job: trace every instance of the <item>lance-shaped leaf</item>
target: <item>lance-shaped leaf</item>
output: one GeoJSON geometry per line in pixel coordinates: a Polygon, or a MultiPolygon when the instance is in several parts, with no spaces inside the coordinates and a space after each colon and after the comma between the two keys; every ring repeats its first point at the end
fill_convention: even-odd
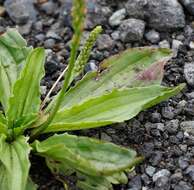
{"type": "Polygon", "coordinates": [[[26,190],[26,185],[27,183],[30,164],[28,157],[31,149],[29,145],[26,143],[27,139],[24,137],[20,137],[12,143],[7,143],[6,140],[6,136],[4,135],[0,135],[0,189],[5,190],[26,190]]]}
{"type": "Polygon", "coordinates": [[[82,190],[113,190],[113,188],[112,184],[126,184],[128,181],[128,179],[124,172],[120,172],[120,173],[113,174],[113,176],[93,176],[85,175],[78,173],[78,180],[76,185],[82,190]],[[110,178],[114,178],[114,180],[109,180],[110,178]]]}
{"type": "Polygon", "coordinates": [[[17,122],[19,122],[21,126],[22,124],[21,120],[22,121],[28,122],[30,117],[35,118],[32,116],[36,115],[39,110],[40,102],[40,81],[42,78],[44,74],[44,66],[45,56],[44,49],[40,48],[37,48],[32,51],[28,56],[26,63],[21,73],[19,78],[14,85],[13,90],[13,94],[11,97],[9,101],[9,108],[7,114],[9,122],[9,127],[14,128],[12,127],[17,127],[17,122]]]}
{"type": "Polygon", "coordinates": [[[8,105],[8,101],[11,94],[12,87],[16,80],[19,75],[21,69],[31,48],[27,48],[26,46],[26,42],[15,29],[8,29],[8,31],[2,35],[0,37],[0,101],[2,104],[6,112],[8,105]]]}
{"type": "MultiPolygon", "coordinates": [[[[112,190],[112,184],[110,184],[113,182],[107,179],[111,176],[93,176],[84,174],[68,166],[67,163],[61,162],[56,161],[49,158],[46,158],[46,163],[48,167],[54,175],[60,176],[69,176],[74,175],[75,172],[77,176],[77,181],[76,186],[83,190],[100,190],[112,190]]],[[[114,184],[126,184],[128,180],[124,172],[119,172],[122,173],[122,177],[116,175],[117,176],[116,181],[119,183],[114,183],[115,181],[113,183],[114,184]],[[122,180],[124,178],[127,180],[122,180]],[[119,182],[118,181],[121,179],[121,181],[119,182]]],[[[59,179],[61,180],[59,181],[63,181],[65,186],[67,186],[66,181],[63,180],[63,177],[59,179]]],[[[113,174],[114,177],[115,174],[113,174]]]]}
{"type": "MultiPolygon", "coordinates": [[[[153,84],[160,84],[163,76],[163,69],[164,65],[171,56],[171,51],[167,49],[145,48],[136,48],[127,50],[120,54],[107,59],[101,65],[102,72],[100,73],[95,72],[89,73],[74,87],[69,90],[65,95],[61,104],[60,109],[71,107],[83,101],[92,97],[99,96],[111,91],[114,89],[119,89],[128,87],[132,87],[145,86],[153,84]]],[[[57,97],[56,97],[50,105],[47,110],[48,113],[55,102],[57,97]]]]}
{"type": "Polygon", "coordinates": [[[72,135],[64,134],[59,135],[55,135],[41,142],[35,141],[32,146],[38,155],[51,159],[56,160],[54,161],[62,163],[70,169],[78,171],[87,175],[97,176],[101,176],[106,175],[108,176],[118,172],[124,171],[126,169],[133,167],[137,162],[136,157],[136,153],[132,150],[120,147],[111,143],[104,142],[90,138],[86,137],[79,137],[72,135]]]}
{"type": "Polygon", "coordinates": [[[37,190],[38,187],[37,186],[31,179],[32,178],[28,178],[27,185],[26,184],[26,189],[24,190],[37,190]]]}
{"type": "Polygon", "coordinates": [[[7,125],[7,121],[4,115],[0,112],[0,133],[8,134],[6,133],[8,132],[7,129],[8,131],[7,125]]]}
{"type": "Polygon", "coordinates": [[[76,130],[88,128],[93,128],[103,126],[114,123],[121,122],[128,120],[132,118],[137,115],[140,111],[144,110],[162,101],[167,99],[172,96],[177,94],[185,85],[180,85],[175,88],[170,88],[164,87],[157,85],[150,85],[152,86],[144,87],[132,88],[121,90],[115,90],[108,94],[91,99],[75,106],[69,109],[66,109],[57,113],[55,117],[52,122],[44,132],[49,132],[71,130],[76,130]]]}

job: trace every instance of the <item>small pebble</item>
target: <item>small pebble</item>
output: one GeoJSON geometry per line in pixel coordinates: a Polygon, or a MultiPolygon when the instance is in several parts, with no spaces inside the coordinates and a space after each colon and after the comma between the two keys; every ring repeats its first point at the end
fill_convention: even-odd
{"type": "Polygon", "coordinates": [[[145,34],[146,39],[152,43],[154,44],[159,42],[160,38],[160,34],[156,31],[155,30],[151,30],[145,34]]]}
{"type": "Polygon", "coordinates": [[[170,48],[170,43],[166,40],[162,40],[164,41],[159,42],[159,47],[162,48],[170,48]]]}
{"type": "Polygon", "coordinates": [[[146,167],[145,171],[151,178],[153,176],[156,170],[156,168],[151,166],[147,166],[149,167],[146,167]]]}
{"type": "Polygon", "coordinates": [[[126,9],[124,8],[119,10],[118,10],[112,14],[112,15],[109,19],[109,23],[112,27],[117,26],[119,26],[120,25],[122,20],[126,17],[126,9]]]}

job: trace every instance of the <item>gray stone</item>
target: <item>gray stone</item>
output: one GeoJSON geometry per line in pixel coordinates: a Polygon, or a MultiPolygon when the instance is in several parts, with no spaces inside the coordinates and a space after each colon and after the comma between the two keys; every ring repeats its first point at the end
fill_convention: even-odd
{"type": "Polygon", "coordinates": [[[180,157],[178,160],[179,167],[182,169],[186,169],[189,165],[189,162],[187,158],[185,157],[180,157]]]}
{"type": "Polygon", "coordinates": [[[111,35],[112,39],[115,40],[119,40],[120,38],[120,32],[118,31],[114,31],[111,35]]]}
{"type": "Polygon", "coordinates": [[[161,118],[161,114],[157,112],[155,112],[151,114],[151,121],[154,122],[160,122],[161,118]]]}
{"type": "Polygon", "coordinates": [[[43,42],[45,38],[45,35],[41,33],[39,35],[38,33],[35,37],[38,41],[43,42]]]}
{"type": "Polygon", "coordinates": [[[102,132],[101,135],[101,140],[108,141],[106,142],[111,142],[112,140],[112,138],[108,135],[106,133],[102,132]]]}
{"type": "Polygon", "coordinates": [[[156,168],[151,166],[147,166],[149,167],[146,167],[145,171],[151,178],[153,176],[156,170],[156,168]]]}
{"type": "Polygon", "coordinates": [[[141,178],[140,176],[136,176],[130,180],[128,184],[129,188],[129,189],[140,190],[142,189],[142,185],[141,178]]]}
{"type": "Polygon", "coordinates": [[[40,31],[42,32],[43,30],[43,25],[42,21],[38,21],[36,22],[35,22],[33,26],[35,30],[40,31]]]}
{"type": "Polygon", "coordinates": [[[186,80],[189,85],[194,86],[194,62],[192,63],[188,63],[184,65],[184,75],[186,80]]]}
{"type": "Polygon", "coordinates": [[[186,173],[187,174],[191,177],[192,181],[194,181],[194,165],[191,165],[187,168],[186,173]]]}
{"type": "Polygon", "coordinates": [[[90,71],[97,71],[98,69],[97,64],[96,66],[95,60],[90,60],[88,64],[88,68],[87,72],[90,71]]]}
{"type": "Polygon", "coordinates": [[[29,20],[35,22],[36,20],[36,16],[37,14],[35,9],[33,5],[33,2],[29,0],[6,0],[4,4],[4,6],[8,14],[13,21],[17,24],[26,24],[29,20]]]}
{"type": "Polygon", "coordinates": [[[95,1],[97,0],[91,0],[87,1],[87,10],[86,23],[86,27],[87,29],[91,29],[95,27],[95,26],[100,24],[101,25],[106,25],[108,20],[112,13],[112,9],[111,11],[110,7],[106,6],[101,6],[100,4],[95,1]]]}
{"type": "Polygon", "coordinates": [[[180,125],[181,129],[189,134],[194,136],[194,121],[183,121],[185,122],[181,122],[180,125]]]}
{"type": "Polygon", "coordinates": [[[172,49],[177,51],[179,49],[180,45],[184,45],[183,44],[181,41],[174,39],[172,42],[172,49]]]}
{"type": "Polygon", "coordinates": [[[154,174],[152,180],[153,178],[153,182],[155,182],[160,178],[165,177],[169,178],[170,174],[171,175],[170,171],[166,169],[163,169],[154,174]]]}
{"type": "Polygon", "coordinates": [[[194,16],[194,0],[179,0],[184,6],[190,14],[194,16]]]}
{"type": "Polygon", "coordinates": [[[109,23],[112,27],[120,25],[122,20],[126,17],[126,9],[124,8],[119,10],[118,10],[112,14],[112,15],[109,19],[109,23]]]}
{"type": "Polygon", "coordinates": [[[120,37],[123,42],[133,42],[140,41],[143,37],[144,32],[145,28],[145,22],[141,20],[137,19],[127,19],[123,21],[122,22],[119,28],[120,33],[120,37]]]}
{"type": "Polygon", "coordinates": [[[159,45],[160,48],[170,48],[170,43],[166,40],[164,40],[160,42],[159,45]]]}
{"type": "Polygon", "coordinates": [[[55,44],[55,40],[50,38],[51,39],[47,39],[44,43],[44,47],[50,49],[52,49],[55,44]]]}
{"type": "Polygon", "coordinates": [[[55,31],[51,30],[49,30],[46,35],[47,38],[52,38],[57,40],[61,40],[62,39],[55,31]]]}
{"type": "Polygon", "coordinates": [[[24,25],[20,25],[18,29],[20,33],[20,34],[25,35],[26,35],[30,34],[32,26],[32,22],[30,21],[29,21],[24,25]]]}
{"type": "Polygon", "coordinates": [[[185,16],[182,7],[178,1],[176,0],[128,0],[126,3],[124,0],[123,5],[121,2],[121,7],[125,7],[129,16],[135,18],[148,20],[148,25],[152,28],[156,29],[160,31],[173,30],[179,28],[183,28],[185,24],[185,16]]]}
{"type": "Polygon", "coordinates": [[[47,86],[40,86],[41,88],[41,95],[45,95],[47,91],[47,86]]]}
{"type": "Polygon", "coordinates": [[[172,30],[178,28],[183,28],[185,25],[185,16],[182,7],[178,2],[177,0],[149,0],[148,3],[148,11],[149,17],[148,22],[150,27],[161,31],[172,30]]]}
{"type": "Polygon", "coordinates": [[[168,107],[163,107],[162,109],[162,113],[163,117],[169,119],[173,119],[175,115],[174,112],[174,108],[171,106],[166,106],[168,107]]]}
{"type": "Polygon", "coordinates": [[[172,41],[172,48],[174,52],[174,57],[176,57],[179,49],[181,45],[182,45],[184,44],[180,41],[175,39],[172,41]]]}
{"type": "Polygon", "coordinates": [[[184,134],[185,138],[186,136],[185,141],[188,146],[194,146],[194,136],[189,136],[188,132],[186,135],[186,131],[184,134]]]}
{"type": "Polygon", "coordinates": [[[146,9],[148,5],[148,1],[150,0],[129,0],[127,1],[122,2],[124,3],[120,3],[121,8],[122,7],[125,7],[129,16],[134,18],[143,19],[144,19],[144,18],[146,14],[146,9]]]}
{"type": "Polygon", "coordinates": [[[191,184],[189,184],[189,183],[184,181],[180,181],[176,186],[175,184],[174,190],[193,190],[193,186],[192,188],[191,184]]]}
{"type": "Polygon", "coordinates": [[[179,146],[182,151],[185,152],[187,151],[188,147],[187,145],[181,144],[179,146]]]}
{"type": "Polygon", "coordinates": [[[167,190],[170,188],[169,183],[169,177],[165,176],[158,178],[155,183],[155,186],[159,188],[161,188],[167,190]]]}
{"type": "MultiPolygon", "coordinates": [[[[112,13],[112,11],[110,7],[106,6],[102,6],[101,3],[100,3],[95,0],[88,0],[86,5],[87,7],[86,24],[86,29],[93,29],[95,26],[100,25],[106,25],[108,20],[112,13]]],[[[71,23],[71,16],[72,0],[62,0],[61,4],[62,4],[61,12],[60,14],[60,18],[68,25],[72,24],[71,23]]]]}
{"type": "Polygon", "coordinates": [[[166,130],[171,134],[175,134],[178,130],[179,124],[179,120],[175,119],[177,120],[172,120],[166,123],[166,130]]]}
{"type": "Polygon", "coordinates": [[[177,183],[177,181],[181,181],[179,180],[183,179],[183,176],[181,172],[177,172],[173,174],[170,178],[171,178],[171,182],[173,183],[177,183]]]}
{"type": "Polygon", "coordinates": [[[163,132],[165,129],[165,127],[163,123],[156,123],[155,125],[158,130],[163,132]]]}
{"type": "Polygon", "coordinates": [[[190,49],[192,49],[193,51],[194,47],[194,42],[192,40],[189,44],[190,49]]]}
{"type": "Polygon", "coordinates": [[[141,175],[141,178],[144,184],[149,185],[151,182],[150,178],[149,177],[149,176],[144,173],[144,174],[141,175]]]}
{"type": "Polygon", "coordinates": [[[157,31],[153,30],[151,30],[145,34],[145,38],[152,43],[158,43],[160,39],[160,35],[157,31]]]}
{"type": "Polygon", "coordinates": [[[149,162],[154,166],[156,166],[161,162],[163,154],[161,153],[163,152],[158,151],[154,151],[151,158],[150,158],[149,162]]]}
{"type": "Polygon", "coordinates": [[[46,13],[47,15],[51,15],[55,14],[55,13],[57,9],[57,4],[51,1],[47,1],[49,2],[42,3],[40,6],[40,9],[46,13]]]}
{"type": "Polygon", "coordinates": [[[114,44],[114,42],[111,37],[107,34],[102,34],[97,40],[97,48],[100,50],[105,50],[105,49],[109,50],[113,48],[114,44]]]}

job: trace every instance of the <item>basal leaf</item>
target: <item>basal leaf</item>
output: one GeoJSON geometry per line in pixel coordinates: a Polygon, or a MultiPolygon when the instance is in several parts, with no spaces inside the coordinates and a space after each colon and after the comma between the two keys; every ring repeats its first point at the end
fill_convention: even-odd
{"type": "Polygon", "coordinates": [[[42,142],[36,141],[32,144],[32,146],[38,155],[51,159],[55,160],[55,161],[66,165],[67,167],[87,175],[99,176],[108,175],[112,175],[113,173],[117,173],[125,170],[125,169],[133,167],[137,162],[136,157],[136,153],[132,150],[120,147],[111,143],[104,142],[90,138],[86,137],[79,137],[71,135],[65,134],[55,135],[42,142]]]}
{"type": "Polygon", "coordinates": [[[15,29],[8,29],[7,32],[0,36],[0,102],[1,102],[3,106],[5,111],[7,111],[9,97],[10,97],[12,89],[12,87],[16,80],[19,75],[21,69],[31,48],[26,47],[26,42],[15,29]]]}
{"type": "MultiPolygon", "coordinates": [[[[74,87],[69,90],[65,95],[61,104],[60,109],[69,108],[79,103],[96,96],[100,96],[106,93],[110,92],[114,89],[120,89],[128,87],[146,86],[154,84],[160,84],[163,76],[163,69],[164,65],[171,56],[171,51],[167,49],[147,48],[135,48],[127,50],[120,54],[109,58],[101,64],[101,68],[102,72],[99,73],[95,72],[89,73],[74,87]]],[[[57,97],[56,97],[47,110],[48,113],[55,102],[57,97]]]]}
{"type": "Polygon", "coordinates": [[[37,190],[38,187],[37,186],[30,178],[28,178],[27,185],[26,184],[26,189],[24,190],[37,190]]]}
{"type": "Polygon", "coordinates": [[[9,127],[13,128],[17,127],[18,121],[22,126],[21,119],[26,122],[28,120],[29,116],[31,117],[36,116],[39,110],[40,102],[40,81],[42,78],[44,74],[44,66],[45,56],[44,49],[40,48],[37,48],[32,51],[28,56],[26,63],[21,73],[19,78],[14,85],[13,90],[13,94],[10,99],[9,102],[9,108],[7,114],[9,122],[9,127]]]}
{"type": "Polygon", "coordinates": [[[85,189],[90,190],[113,190],[112,184],[105,178],[107,177],[97,176],[99,177],[95,176],[90,176],[84,175],[79,174],[79,176],[78,181],[76,185],[82,190],[87,190],[85,189]]]}
{"type": "Polygon", "coordinates": [[[132,88],[121,90],[115,90],[108,94],[91,99],[75,106],[69,109],[66,109],[57,113],[51,124],[49,126],[44,132],[52,132],[70,130],[76,130],[88,128],[93,128],[103,126],[114,123],[121,122],[128,120],[132,118],[137,115],[140,111],[144,110],[162,101],[167,99],[172,96],[177,94],[185,85],[181,85],[175,88],[170,88],[164,87],[157,85],[150,85],[152,86],[144,87],[132,88]]]}
{"type": "Polygon", "coordinates": [[[28,178],[28,171],[29,173],[30,163],[28,157],[31,149],[29,145],[26,143],[27,139],[24,137],[20,137],[12,143],[7,143],[6,140],[6,136],[2,135],[0,135],[0,189],[5,190],[26,190],[26,186],[28,178]]]}
{"type": "Polygon", "coordinates": [[[7,129],[8,131],[7,125],[7,121],[4,115],[0,112],[0,133],[8,134],[6,133],[8,132],[7,129]]]}
{"type": "Polygon", "coordinates": [[[76,186],[80,188],[78,189],[87,190],[111,190],[112,188],[112,184],[126,184],[128,181],[128,179],[125,173],[124,172],[114,173],[113,175],[109,176],[97,176],[87,175],[75,170],[75,169],[70,168],[66,163],[62,162],[58,162],[54,160],[47,158],[46,157],[46,161],[47,165],[53,174],[58,176],[62,176],[60,179],[60,181],[64,181],[64,183],[66,187],[67,183],[63,178],[63,176],[70,176],[75,174],[76,172],[77,176],[77,181],[76,186]]]}

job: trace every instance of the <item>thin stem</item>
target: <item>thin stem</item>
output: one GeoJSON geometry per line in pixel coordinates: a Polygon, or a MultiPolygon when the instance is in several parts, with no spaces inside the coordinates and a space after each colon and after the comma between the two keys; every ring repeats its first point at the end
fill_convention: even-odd
{"type": "Polygon", "coordinates": [[[71,53],[67,71],[61,91],[60,91],[53,108],[50,113],[47,120],[38,128],[33,131],[31,136],[33,140],[36,137],[47,128],[54,118],[59,108],[63,98],[71,82],[71,78],[75,64],[76,59],[81,37],[83,31],[85,16],[85,0],[74,0],[73,3],[72,16],[73,20],[72,21],[72,25],[74,30],[74,34],[72,39],[71,48],[71,53]]]}
{"type": "Polygon", "coordinates": [[[54,117],[60,106],[61,100],[62,102],[63,97],[69,86],[69,83],[71,79],[71,76],[74,66],[77,54],[77,50],[79,46],[80,36],[81,35],[74,35],[72,42],[72,46],[70,59],[69,64],[67,71],[66,77],[65,78],[64,83],[57,99],[55,105],[54,103],[54,108],[52,109],[50,114],[46,122],[42,124],[43,125],[33,131],[31,137],[33,139],[35,138],[42,132],[47,128],[52,121],[54,117]]]}
{"type": "Polygon", "coordinates": [[[42,110],[45,106],[45,105],[47,102],[51,94],[57,85],[64,75],[68,68],[68,65],[59,76],[49,91],[46,96],[41,105],[40,109],[42,110]]]}

